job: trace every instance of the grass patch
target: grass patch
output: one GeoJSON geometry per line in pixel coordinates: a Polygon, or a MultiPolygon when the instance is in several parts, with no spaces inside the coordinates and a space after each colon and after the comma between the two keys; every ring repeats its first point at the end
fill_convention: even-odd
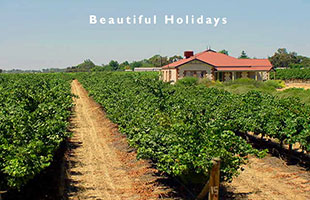
{"type": "Polygon", "coordinates": [[[285,98],[288,97],[295,97],[299,98],[302,102],[310,105],[310,89],[306,90],[302,88],[292,88],[281,91],[276,90],[285,87],[285,82],[281,80],[258,81],[251,79],[238,79],[234,81],[223,82],[215,81],[211,81],[207,79],[200,79],[193,77],[185,77],[177,82],[177,85],[191,86],[196,85],[203,85],[209,88],[215,88],[220,89],[236,94],[244,94],[250,91],[258,91],[285,98]]]}
{"type": "Polygon", "coordinates": [[[286,97],[296,97],[300,99],[302,103],[310,104],[310,89],[306,90],[302,88],[290,88],[285,90],[277,92],[276,93],[277,96],[285,98],[286,97]]]}
{"type": "Polygon", "coordinates": [[[211,87],[221,89],[223,89],[229,92],[237,94],[243,94],[253,90],[258,91],[269,93],[275,93],[277,88],[283,88],[285,85],[284,81],[272,80],[264,82],[262,81],[258,81],[251,79],[245,78],[247,79],[238,79],[234,81],[222,82],[213,82],[213,84],[204,84],[208,87],[211,87]]]}

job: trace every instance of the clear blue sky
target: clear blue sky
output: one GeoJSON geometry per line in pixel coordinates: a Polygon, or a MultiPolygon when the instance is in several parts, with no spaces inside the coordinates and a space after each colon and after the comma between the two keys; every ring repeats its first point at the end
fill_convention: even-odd
{"type": "Polygon", "coordinates": [[[0,68],[5,69],[19,68],[24,69],[39,69],[53,67],[61,68],[78,64],[89,58],[97,64],[106,64],[112,59],[122,62],[126,60],[130,61],[148,58],[155,54],[171,56],[177,54],[182,55],[184,50],[203,51],[209,45],[215,50],[228,49],[231,56],[239,56],[241,51],[245,50],[249,56],[261,58],[271,56],[280,47],[285,47],[290,51],[295,51],[303,55],[310,56],[310,0],[262,0],[258,1],[244,0],[223,0],[219,1],[199,0],[189,0],[185,1],[175,0],[115,0],[111,1],[93,0],[55,0],[51,1],[35,0],[0,0],[0,68]],[[122,17],[142,14],[146,16],[156,15],[161,19],[165,14],[178,16],[193,15],[201,15],[213,17],[227,17],[229,23],[215,28],[209,25],[165,25],[161,23],[154,25],[89,25],[89,14],[94,14],[100,17],[122,17]]]}

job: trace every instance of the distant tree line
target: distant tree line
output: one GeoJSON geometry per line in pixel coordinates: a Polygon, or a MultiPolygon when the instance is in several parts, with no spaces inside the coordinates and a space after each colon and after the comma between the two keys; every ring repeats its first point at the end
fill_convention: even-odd
{"type": "MultiPolygon", "coordinates": [[[[122,63],[118,63],[118,61],[112,60],[106,65],[101,65],[99,66],[94,64],[91,60],[87,59],[82,63],[76,66],[70,67],[65,70],[68,72],[79,72],[102,71],[116,71],[133,70],[134,68],[147,67],[160,67],[179,60],[183,57],[177,55],[170,57],[158,55],[155,55],[148,59],[144,59],[140,61],[136,61],[130,62],[126,61],[122,63]]],[[[272,64],[276,68],[280,67],[289,68],[310,68],[310,58],[308,57],[299,55],[295,52],[289,52],[284,48],[279,48],[274,54],[274,55],[268,58],[272,64]]],[[[251,59],[244,50],[243,50],[238,58],[241,59],[251,59]]],[[[230,55],[229,54],[228,50],[224,49],[218,52],[226,55],[230,55]]]]}
{"type": "MultiPolygon", "coordinates": [[[[274,68],[280,68],[278,67],[285,68],[310,68],[310,58],[305,56],[299,55],[295,52],[288,52],[286,48],[279,48],[274,54],[274,55],[268,58],[272,64],[274,68]]],[[[241,59],[247,59],[249,58],[246,53],[245,51],[242,51],[240,56],[238,57],[241,59]]],[[[229,53],[226,49],[219,51],[219,53],[223,53],[224,54],[229,55],[229,53]]]]}
{"type": "Polygon", "coordinates": [[[86,59],[88,60],[84,60],[84,62],[76,66],[68,67],[66,70],[66,72],[90,72],[93,67],[94,69],[95,65],[90,59],[86,59]]]}
{"type": "Polygon", "coordinates": [[[64,72],[65,70],[66,69],[54,68],[45,68],[47,69],[42,69],[42,72],[45,73],[49,73],[64,72]]]}
{"type": "MultiPolygon", "coordinates": [[[[240,53],[242,54],[238,57],[241,59],[249,59],[249,58],[244,50],[240,53]]],[[[218,52],[226,55],[229,55],[229,52],[227,50],[224,49],[220,51],[218,52]]]]}
{"type": "Polygon", "coordinates": [[[95,65],[90,59],[84,60],[84,62],[76,66],[68,67],[65,72],[89,72],[94,71],[92,72],[105,71],[116,71],[133,70],[134,68],[147,67],[160,67],[179,60],[183,58],[184,57],[176,55],[171,57],[156,55],[155,55],[148,59],[144,59],[140,61],[136,61],[130,62],[127,61],[120,63],[118,61],[112,60],[106,65],[95,65]]]}
{"type": "Polygon", "coordinates": [[[16,69],[13,69],[9,70],[2,70],[2,72],[0,72],[1,73],[40,73],[43,71],[39,70],[26,70],[16,69]]]}
{"type": "MultiPolygon", "coordinates": [[[[0,69],[0,73],[37,73],[44,72],[42,73],[65,72],[85,72],[108,71],[116,71],[133,70],[134,68],[147,67],[160,67],[179,60],[183,58],[182,56],[175,55],[171,57],[163,56],[159,55],[155,55],[150,58],[137,61],[129,62],[127,61],[120,63],[118,61],[112,60],[107,64],[97,65],[93,63],[90,59],[84,60],[84,62],[76,66],[69,67],[65,69],[54,68],[50,68],[39,70],[22,70],[18,69],[8,70],[4,70],[0,69]]],[[[281,67],[286,68],[310,68],[310,58],[305,56],[299,55],[295,52],[288,52],[286,48],[279,48],[274,54],[274,55],[268,58],[274,67],[277,68],[281,67]]],[[[249,59],[249,57],[243,49],[239,57],[241,59],[249,59]]],[[[230,55],[229,54],[228,50],[224,49],[218,52],[226,55],[230,55]]]]}
{"type": "Polygon", "coordinates": [[[286,48],[279,48],[275,54],[269,58],[270,61],[275,68],[281,67],[288,68],[309,68],[310,66],[310,58],[308,57],[299,55],[295,52],[288,52],[286,48]]]}

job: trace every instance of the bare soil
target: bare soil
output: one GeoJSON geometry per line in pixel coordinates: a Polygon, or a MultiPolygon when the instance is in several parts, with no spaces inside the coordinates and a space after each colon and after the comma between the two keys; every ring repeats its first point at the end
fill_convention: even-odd
{"type": "Polygon", "coordinates": [[[224,183],[225,186],[230,194],[225,199],[245,199],[266,200],[264,199],[273,200],[310,200],[310,173],[305,168],[295,165],[287,165],[286,161],[282,160],[279,158],[269,155],[262,159],[251,157],[248,164],[244,166],[244,169],[238,177],[234,178],[231,183],[224,183]]]}
{"type": "MultiPolygon", "coordinates": [[[[244,169],[238,177],[234,178],[232,182],[222,184],[226,187],[227,193],[225,199],[242,199],[265,200],[265,199],[272,200],[310,200],[310,172],[304,167],[296,165],[288,165],[287,162],[280,158],[269,155],[262,159],[251,157],[248,164],[243,167],[244,169]]],[[[286,83],[286,87],[280,90],[284,90],[290,88],[301,88],[310,89],[310,83],[286,83]]]]}
{"type": "Polygon", "coordinates": [[[299,88],[310,89],[310,83],[286,83],[286,87],[278,90],[279,91],[280,91],[291,88],[299,88]]]}
{"type": "Polygon", "coordinates": [[[69,150],[67,158],[69,168],[68,171],[68,198],[73,200],[80,199],[112,200],[123,199],[157,199],[165,196],[170,190],[159,184],[158,181],[161,177],[154,175],[158,172],[152,167],[148,161],[142,160],[136,160],[136,152],[127,145],[126,137],[121,134],[117,131],[117,126],[107,119],[105,114],[101,107],[90,98],[85,90],[76,79],[72,83],[72,92],[79,97],[74,99],[75,103],[75,115],[72,119],[72,128],[73,136],[69,142],[69,150]]]}

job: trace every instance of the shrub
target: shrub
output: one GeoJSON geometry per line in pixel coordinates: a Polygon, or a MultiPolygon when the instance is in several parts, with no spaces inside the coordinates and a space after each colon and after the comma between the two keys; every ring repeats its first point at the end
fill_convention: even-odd
{"type": "Polygon", "coordinates": [[[198,83],[198,78],[194,77],[185,77],[183,78],[179,80],[178,80],[177,84],[186,86],[190,86],[197,85],[198,83]]]}
{"type": "Polygon", "coordinates": [[[236,85],[238,84],[243,85],[252,85],[256,83],[254,82],[258,82],[256,80],[248,78],[239,78],[241,79],[237,79],[233,81],[233,80],[225,82],[224,83],[225,86],[236,85]]]}
{"type": "Polygon", "coordinates": [[[276,88],[277,89],[284,88],[285,86],[285,82],[281,80],[269,80],[265,82],[266,85],[272,87],[276,88]]]}
{"type": "Polygon", "coordinates": [[[198,83],[204,85],[208,87],[215,84],[216,82],[211,80],[207,78],[202,78],[204,79],[200,79],[199,78],[198,83]]]}

